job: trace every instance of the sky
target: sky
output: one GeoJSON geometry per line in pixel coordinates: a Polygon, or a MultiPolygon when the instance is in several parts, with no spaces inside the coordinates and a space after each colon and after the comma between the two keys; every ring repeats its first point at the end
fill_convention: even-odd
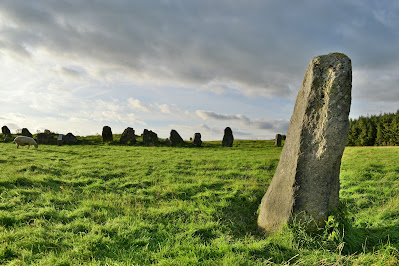
{"type": "Polygon", "coordinates": [[[231,126],[235,139],[273,139],[276,133],[286,134],[296,97],[308,64],[314,56],[335,52],[344,53],[352,59],[353,78],[351,118],[388,112],[396,112],[399,108],[399,0],[300,0],[296,1],[240,0],[145,0],[67,0],[0,0],[0,126],[7,125],[12,133],[25,127],[33,133],[49,130],[65,134],[69,132],[79,136],[101,134],[104,125],[110,126],[114,134],[122,133],[125,128],[132,127],[138,136],[146,129],[152,130],[162,138],[168,138],[171,129],[175,129],[186,141],[200,131],[203,140],[222,140],[224,127],[231,126]]]}

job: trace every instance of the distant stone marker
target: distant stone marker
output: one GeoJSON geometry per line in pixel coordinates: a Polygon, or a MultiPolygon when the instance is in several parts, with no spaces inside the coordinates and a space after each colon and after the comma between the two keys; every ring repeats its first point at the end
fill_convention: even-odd
{"type": "Polygon", "coordinates": [[[38,133],[37,136],[37,144],[55,144],[57,143],[57,139],[52,135],[54,134],[44,133],[38,133]]]}
{"type": "Polygon", "coordinates": [[[73,144],[77,144],[78,142],[77,138],[71,133],[67,133],[64,137],[63,135],[63,144],[69,145],[73,144]]]}
{"type": "Polygon", "coordinates": [[[136,138],[134,129],[130,127],[129,127],[125,129],[121,136],[120,141],[121,144],[129,144],[127,143],[134,144],[136,142],[136,138]]]}
{"type": "Polygon", "coordinates": [[[200,147],[202,145],[201,134],[199,133],[195,133],[194,135],[193,144],[198,147],[200,147]]]}
{"type": "Polygon", "coordinates": [[[113,141],[113,136],[111,128],[108,126],[104,126],[102,132],[103,142],[109,142],[113,141]]]}
{"type": "Polygon", "coordinates": [[[232,147],[233,145],[234,138],[233,135],[232,131],[230,127],[226,127],[224,131],[224,136],[222,142],[222,146],[225,147],[232,147]]]}
{"type": "Polygon", "coordinates": [[[169,142],[170,140],[170,145],[172,146],[176,145],[185,143],[184,142],[184,141],[177,131],[173,129],[172,129],[170,133],[169,142]]]}
{"type": "Polygon", "coordinates": [[[156,133],[150,130],[144,129],[143,134],[143,143],[148,144],[154,144],[158,142],[158,137],[156,133]]]}
{"type": "Polygon", "coordinates": [[[276,134],[275,141],[275,146],[277,147],[281,147],[282,141],[282,135],[280,134],[276,134]]]}
{"type": "Polygon", "coordinates": [[[11,139],[11,133],[8,127],[7,126],[3,126],[2,128],[2,132],[4,141],[11,139]]]}
{"type": "Polygon", "coordinates": [[[351,61],[345,54],[333,53],[331,54],[314,57],[309,64],[304,77],[302,85],[297,97],[287,136],[275,174],[269,187],[262,200],[258,222],[259,227],[269,233],[280,230],[283,224],[291,221],[293,217],[308,222],[310,231],[316,226],[322,226],[328,217],[330,211],[339,205],[339,177],[341,160],[347,139],[349,124],[348,118],[351,104],[352,72],[351,61]]]}
{"type": "Polygon", "coordinates": [[[23,128],[22,131],[22,135],[24,136],[31,137],[32,139],[33,136],[29,131],[27,128],[23,128]]]}
{"type": "Polygon", "coordinates": [[[62,146],[63,144],[63,134],[59,134],[57,141],[57,145],[59,146],[62,146]]]}

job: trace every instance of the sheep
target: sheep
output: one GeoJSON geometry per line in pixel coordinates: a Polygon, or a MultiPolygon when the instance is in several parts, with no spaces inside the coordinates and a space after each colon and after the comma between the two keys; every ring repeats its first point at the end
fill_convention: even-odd
{"type": "Polygon", "coordinates": [[[30,145],[34,145],[36,149],[38,146],[36,142],[33,138],[25,136],[19,136],[14,139],[14,143],[18,146],[16,147],[19,148],[19,146],[23,146],[27,145],[27,149],[29,149],[30,145]]]}

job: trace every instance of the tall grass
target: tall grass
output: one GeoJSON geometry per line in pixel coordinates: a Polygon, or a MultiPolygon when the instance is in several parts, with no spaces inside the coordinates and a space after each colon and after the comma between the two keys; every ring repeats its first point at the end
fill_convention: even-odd
{"type": "Polygon", "coordinates": [[[234,148],[221,148],[219,142],[206,142],[203,148],[181,147],[152,147],[111,145],[107,144],[64,146],[41,145],[38,149],[16,149],[13,144],[0,143],[0,263],[12,264],[67,265],[89,264],[96,265],[146,265],[150,264],[171,265],[207,265],[318,264],[365,264],[380,263],[386,265],[398,263],[399,223],[398,192],[399,178],[399,148],[347,148],[344,155],[341,173],[341,209],[331,216],[325,227],[316,234],[308,234],[299,222],[285,227],[282,233],[271,236],[259,232],[256,223],[258,207],[277,166],[281,148],[273,147],[273,142],[263,141],[235,141],[234,148]]]}

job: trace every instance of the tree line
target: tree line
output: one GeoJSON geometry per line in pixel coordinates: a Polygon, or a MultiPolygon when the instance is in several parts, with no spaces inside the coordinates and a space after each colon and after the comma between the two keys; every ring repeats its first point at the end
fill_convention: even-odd
{"type": "Polygon", "coordinates": [[[364,117],[362,116],[357,119],[350,119],[350,126],[347,145],[350,146],[395,146],[399,145],[399,110],[395,113],[384,113],[384,114],[368,116],[364,117]]]}

